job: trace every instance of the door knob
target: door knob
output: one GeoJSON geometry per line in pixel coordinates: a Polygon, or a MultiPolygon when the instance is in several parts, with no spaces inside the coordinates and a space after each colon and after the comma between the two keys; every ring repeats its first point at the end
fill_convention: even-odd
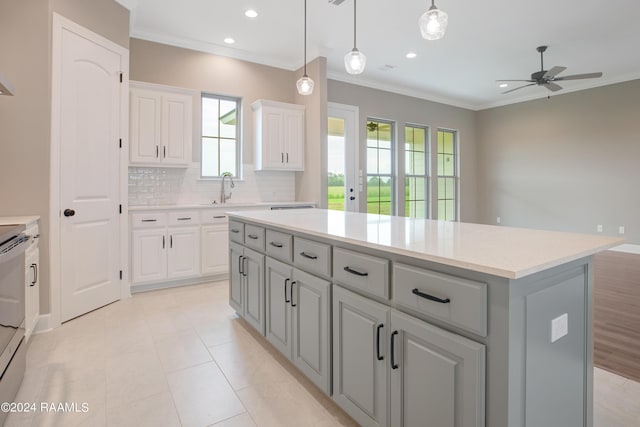
{"type": "Polygon", "coordinates": [[[355,196],[350,196],[350,200],[355,200],[355,196]]]}
{"type": "Polygon", "coordinates": [[[65,217],[70,217],[75,215],[75,210],[71,209],[65,209],[63,213],[65,217]]]}

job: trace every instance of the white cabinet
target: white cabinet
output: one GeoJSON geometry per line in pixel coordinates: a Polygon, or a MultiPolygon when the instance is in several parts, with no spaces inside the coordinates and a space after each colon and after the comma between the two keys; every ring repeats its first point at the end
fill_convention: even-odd
{"type": "Polygon", "coordinates": [[[196,276],[200,275],[200,227],[170,227],[168,231],[169,247],[167,261],[167,279],[176,279],[196,276]]]}
{"type": "Polygon", "coordinates": [[[186,166],[191,162],[193,133],[192,129],[193,113],[192,115],[193,95],[187,92],[176,89],[161,89],[157,87],[136,83],[132,83],[130,91],[130,163],[134,165],[157,166],[186,166]]]}
{"type": "Polygon", "coordinates": [[[39,293],[40,285],[39,255],[39,251],[36,238],[35,241],[27,250],[25,256],[25,283],[26,287],[25,310],[25,339],[28,340],[36,328],[39,316],[39,293]]]}
{"type": "Polygon", "coordinates": [[[158,281],[167,278],[167,272],[166,235],[166,229],[156,229],[134,230],[132,233],[132,279],[133,283],[158,281]]]}
{"type": "Polygon", "coordinates": [[[201,274],[205,276],[226,273],[228,269],[229,252],[228,239],[228,227],[227,223],[216,225],[206,225],[201,227],[201,274]]]}
{"type": "Polygon", "coordinates": [[[304,106],[264,100],[258,100],[252,104],[254,123],[255,170],[271,170],[300,171],[304,170],[304,143],[305,123],[304,106]]]}

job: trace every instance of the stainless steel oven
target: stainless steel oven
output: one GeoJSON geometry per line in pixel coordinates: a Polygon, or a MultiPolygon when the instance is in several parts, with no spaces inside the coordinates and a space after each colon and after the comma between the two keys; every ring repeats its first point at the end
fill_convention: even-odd
{"type": "MultiPolygon", "coordinates": [[[[23,342],[24,338],[25,304],[25,250],[29,245],[30,237],[24,234],[25,226],[0,226],[0,384],[0,402],[12,402],[24,376],[26,347],[23,342]]],[[[5,413],[0,411],[0,425],[4,424],[5,413]]]]}

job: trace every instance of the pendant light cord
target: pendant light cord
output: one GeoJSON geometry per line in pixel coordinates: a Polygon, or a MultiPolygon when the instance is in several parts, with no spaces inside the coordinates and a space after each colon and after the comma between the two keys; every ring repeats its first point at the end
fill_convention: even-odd
{"type": "Polygon", "coordinates": [[[354,50],[357,49],[356,38],[356,4],[357,0],[354,0],[354,50]]]}
{"type": "Polygon", "coordinates": [[[305,0],[304,3],[304,76],[307,76],[307,62],[306,58],[307,52],[307,0],[305,0]]]}

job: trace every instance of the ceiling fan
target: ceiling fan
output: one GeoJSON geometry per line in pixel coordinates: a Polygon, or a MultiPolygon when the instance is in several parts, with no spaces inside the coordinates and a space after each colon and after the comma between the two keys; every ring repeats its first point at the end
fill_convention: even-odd
{"type": "Polygon", "coordinates": [[[547,46],[540,46],[535,49],[540,53],[541,66],[541,70],[531,74],[531,78],[527,80],[496,80],[499,82],[527,82],[527,84],[508,90],[501,93],[505,94],[527,87],[535,85],[542,86],[553,92],[559,91],[563,88],[555,82],[566,80],[576,80],[602,77],[603,73],[599,72],[571,75],[560,77],[555,77],[566,69],[566,67],[560,66],[555,66],[549,70],[544,69],[543,55],[547,48],[547,46]]]}

